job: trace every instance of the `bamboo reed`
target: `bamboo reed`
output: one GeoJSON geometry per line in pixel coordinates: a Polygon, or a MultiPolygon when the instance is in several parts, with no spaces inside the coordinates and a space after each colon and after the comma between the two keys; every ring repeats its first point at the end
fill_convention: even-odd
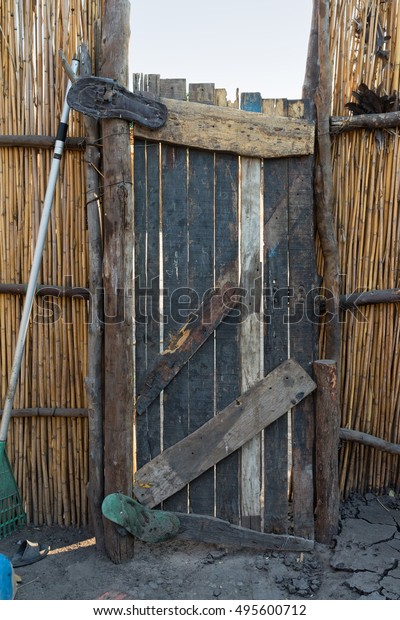
{"type": "MultiPolygon", "coordinates": [[[[58,60],[58,49],[62,49],[70,60],[83,40],[94,54],[94,24],[101,14],[101,0],[82,2],[77,0],[27,3],[9,0],[6,11],[0,11],[0,58],[0,77],[3,87],[0,93],[0,136],[22,136],[13,144],[0,143],[0,284],[16,284],[28,281],[33,252],[52,156],[49,146],[56,132],[63,103],[67,79],[58,60]],[[29,139],[24,143],[23,136],[39,137],[29,139]]],[[[12,417],[7,446],[27,510],[28,519],[38,524],[78,525],[87,521],[86,491],[87,477],[87,436],[87,421],[69,418],[46,417],[12,417]],[[75,455],[79,455],[80,463],[77,471],[75,455]]],[[[85,410],[87,406],[83,380],[87,372],[87,326],[85,322],[87,300],[82,299],[60,298],[50,302],[37,298],[34,308],[38,320],[30,322],[14,406],[18,409],[85,410]]],[[[62,161],[38,283],[64,288],[66,284],[65,277],[70,276],[74,285],[87,288],[88,284],[84,162],[82,150],[67,150],[62,161]]],[[[0,393],[4,401],[21,314],[23,297],[0,294],[0,393]]],[[[72,148],[82,148],[83,122],[81,115],[71,111],[69,131],[72,148]]]]}
{"type": "MultiPolygon", "coordinates": [[[[351,131],[334,136],[332,145],[335,191],[335,206],[342,278],[342,294],[350,294],[357,290],[394,289],[399,286],[398,260],[400,247],[398,194],[399,188],[398,170],[400,163],[398,127],[351,131]]],[[[399,362],[397,352],[399,341],[399,329],[396,322],[398,311],[394,305],[379,304],[362,308],[362,314],[342,313],[342,427],[375,435],[386,441],[397,443],[399,438],[399,362]]],[[[331,51],[333,86],[332,116],[349,116],[344,104],[352,100],[352,93],[363,81],[370,88],[390,94],[399,89],[400,65],[400,21],[399,2],[379,2],[375,0],[341,0],[331,3],[330,47],[331,51]],[[382,31],[391,38],[382,45],[388,58],[377,49],[377,35],[382,31]]],[[[342,497],[354,491],[372,491],[380,493],[399,487],[399,457],[343,440],[340,455],[340,486],[342,497]]],[[[320,340],[324,347],[323,333],[320,340]]]]}

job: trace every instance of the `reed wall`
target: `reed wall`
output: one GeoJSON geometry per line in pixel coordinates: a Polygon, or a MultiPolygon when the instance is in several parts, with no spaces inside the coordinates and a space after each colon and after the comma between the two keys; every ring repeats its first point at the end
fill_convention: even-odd
{"type": "MultiPolygon", "coordinates": [[[[335,195],[335,214],[340,254],[342,293],[347,294],[358,291],[399,287],[399,252],[400,248],[399,203],[400,140],[399,129],[384,130],[360,130],[343,133],[333,138],[333,156],[335,195]]],[[[391,442],[400,444],[400,427],[399,393],[400,385],[399,342],[400,330],[398,304],[381,304],[362,308],[359,312],[342,312],[342,426],[372,434],[391,442]]],[[[396,0],[338,0],[331,3],[331,51],[333,75],[333,116],[350,115],[344,104],[355,99],[351,94],[362,82],[382,95],[399,92],[400,44],[400,3],[396,0]]],[[[400,489],[399,458],[360,444],[343,442],[340,452],[340,486],[343,497],[354,491],[363,493],[369,491],[381,493],[400,489]]]]}
{"type": "MultiPolygon", "coordinates": [[[[79,0],[27,1],[10,0],[0,3],[0,135],[40,135],[55,136],[63,104],[67,80],[59,60],[59,48],[71,60],[81,42],[87,43],[93,56],[95,21],[100,15],[100,0],[83,2],[79,0]]],[[[26,506],[28,520],[37,524],[81,524],[87,521],[86,495],[88,438],[86,419],[82,417],[33,416],[13,418],[10,425],[7,450],[26,506]]],[[[37,297],[28,332],[20,379],[14,404],[15,408],[82,408],[86,406],[84,384],[87,362],[87,302],[79,299],[37,297]]],[[[52,159],[51,149],[6,147],[0,150],[0,283],[27,283],[52,159]]],[[[68,150],[63,156],[38,284],[88,286],[88,263],[84,163],[82,152],[68,150]]],[[[4,402],[24,297],[15,295],[0,295],[0,368],[1,396],[4,402]]],[[[84,136],[82,117],[76,113],[70,113],[69,136],[84,136]]]]}

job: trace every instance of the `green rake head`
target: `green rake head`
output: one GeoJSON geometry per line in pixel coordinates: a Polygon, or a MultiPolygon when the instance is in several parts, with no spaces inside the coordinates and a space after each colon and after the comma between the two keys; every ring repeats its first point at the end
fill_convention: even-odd
{"type": "Polygon", "coordinates": [[[11,534],[22,527],[26,522],[26,515],[22,505],[21,498],[5,448],[5,442],[0,442],[0,540],[11,534]]]}

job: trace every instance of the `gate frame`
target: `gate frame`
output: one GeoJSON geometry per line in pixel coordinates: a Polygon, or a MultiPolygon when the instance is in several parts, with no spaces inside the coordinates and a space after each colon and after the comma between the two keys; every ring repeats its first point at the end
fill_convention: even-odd
{"type": "MultiPolygon", "coordinates": [[[[282,116],[286,115],[288,126],[299,131],[299,115],[306,115],[307,121],[301,120],[310,139],[303,154],[291,159],[286,159],[289,152],[285,151],[285,158],[276,158],[276,151],[272,152],[274,158],[265,162],[284,162],[282,167],[287,176],[288,240],[290,281],[287,286],[294,288],[294,282],[301,282],[296,288],[296,297],[290,299],[290,311],[294,316],[300,305],[307,319],[292,323],[289,346],[299,353],[295,356],[309,372],[313,372],[311,366],[316,357],[317,345],[317,325],[308,320],[313,314],[313,298],[308,294],[317,284],[315,257],[313,252],[314,236],[313,226],[304,226],[304,221],[313,221],[313,168],[314,124],[309,120],[310,104],[305,101],[290,102],[283,100],[272,102],[268,100],[262,101],[259,94],[243,94],[241,99],[261,103],[259,108],[281,113],[278,117],[257,114],[257,123],[261,125],[266,118],[268,128],[284,123],[282,116]],[[296,124],[291,123],[294,116],[296,124]]],[[[307,397],[293,412],[292,430],[294,439],[293,459],[295,475],[292,480],[294,529],[297,534],[307,539],[314,539],[314,500],[313,461],[314,439],[314,407],[312,397],[307,397]]],[[[162,99],[172,113],[171,121],[175,129],[179,119],[176,110],[184,111],[183,120],[180,127],[179,140],[184,146],[193,145],[196,137],[187,127],[199,127],[195,120],[197,112],[202,122],[206,119],[220,119],[233,114],[236,122],[242,117],[247,120],[255,113],[215,107],[211,105],[162,99]]],[[[141,86],[141,90],[149,90],[158,95],[164,91],[175,92],[182,98],[185,91],[181,80],[161,80],[157,74],[144,77],[136,73],[135,78],[136,87],[141,86]]],[[[168,122],[162,129],[152,132],[140,127],[135,128],[135,138],[145,138],[154,144],[154,139],[167,143],[177,143],[177,136],[170,130],[168,122]]],[[[284,534],[287,528],[282,521],[287,519],[282,501],[265,515],[272,532],[284,534]]],[[[187,351],[175,349],[175,353],[181,355],[178,364],[179,370],[201,345],[191,346],[196,341],[188,339],[187,351]]],[[[203,96],[208,104],[214,102],[213,85],[202,84],[189,86],[203,96]]],[[[272,435],[269,428],[267,433],[278,442],[286,435],[281,421],[277,422],[272,435]]],[[[159,364],[158,371],[167,368],[165,356],[160,354],[154,367],[159,364]]],[[[273,268],[273,251],[263,259],[273,268]]],[[[250,518],[245,524],[257,529],[260,524],[250,518]]],[[[225,140],[221,151],[236,151],[233,146],[228,147],[225,140]]],[[[282,343],[280,341],[275,355],[282,357],[282,343]]],[[[142,385],[147,382],[152,373],[150,371],[142,381],[142,385]]],[[[277,321],[281,323],[285,311],[281,311],[277,321]]],[[[211,137],[209,141],[215,147],[217,141],[211,137]]],[[[279,448],[273,457],[279,461],[279,448]]],[[[202,147],[207,134],[202,132],[202,147]]],[[[281,471],[285,465],[285,459],[281,460],[281,471]]],[[[275,209],[282,208],[278,200],[275,209]]],[[[137,401],[138,406],[142,397],[141,392],[137,401]]],[[[175,338],[176,344],[183,330],[175,338]]],[[[171,351],[169,344],[166,351],[171,351]]],[[[219,316],[216,325],[221,321],[219,316]]]]}

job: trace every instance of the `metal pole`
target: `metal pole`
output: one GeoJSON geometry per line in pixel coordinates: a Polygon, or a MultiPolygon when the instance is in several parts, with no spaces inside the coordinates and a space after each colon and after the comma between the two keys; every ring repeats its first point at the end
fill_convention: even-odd
{"type": "MultiPolygon", "coordinates": [[[[67,87],[64,103],[55,143],[52,163],[47,186],[42,213],[27,290],[18,336],[10,378],[3,411],[0,430],[0,442],[6,442],[8,426],[11,416],[15,393],[20,371],[21,363],[30,316],[44,247],[55,189],[68,128],[68,119],[70,107],[67,103],[67,95],[72,83],[69,80],[67,87]]],[[[75,74],[79,64],[78,59],[73,59],[72,68],[75,74]]]]}

